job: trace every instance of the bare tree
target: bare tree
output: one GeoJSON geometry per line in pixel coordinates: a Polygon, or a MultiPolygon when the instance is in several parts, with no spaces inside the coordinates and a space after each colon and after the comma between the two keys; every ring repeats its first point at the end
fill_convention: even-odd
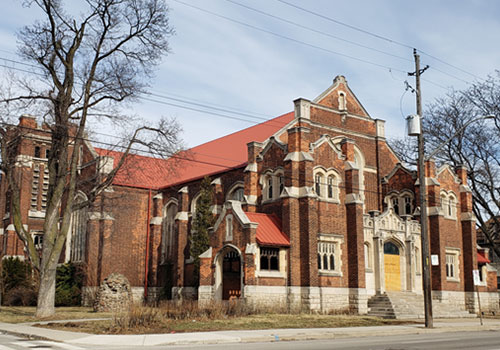
{"type": "MultiPolygon", "coordinates": [[[[13,79],[2,91],[1,105],[3,109],[0,131],[2,151],[1,168],[8,181],[12,204],[11,211],[16,232],[25,245],[32,264],[40,273],[40,283],[36,316],[45,317],[54,313],[55,279],[56,268],[69,228],[76,190],[79,156],[78,150],[84,139],[86,126],[95,118],[108,118],[117,124],[129,123],[127,117],[123,112],[123,103],[136,99],[147,87],[155,67],[169,50],[167,38],[174,33],[168,22],[168,8],[164,0],[86,0],[78,3],[79,8],[70,10],[80,14],[74,15],[64,8],[62,0],[26,0],[24,5],[38,7],[44,19],[24,27],[18,34],[20,56],[37,68],[31,75],[13,79]],[[14,141],[23,131],[9,127],[9,115],[13,114],[28,113],[43,117],[50,129],[51,141],[51,151],[48,158],[49,184],[43,232],[43,246],[41,255],[36,249],[32,238],[23,225],[19,197],[19,184],[15,170],[16,158],[14,141]]],[[[135,143],[146,149],[154,148],[158,155],[170,155],[179,147],[178,135],[179,127],[174,121],[162,120],[158,126],[143,126],[134,130],[124,146],[124,154],[117,167],[91,188],[89,200],[95,199],[110,183],[135,143]],[[154,133],[154,138],[143,141],[154,133]]]]}
{"type": "MultiPolygon", "coordinates": [[[[451,136],[458,132],[456,136],[451,139],[436,156],[437,162],[446,162],[455,165],[466,165],[468,169],[469,184],[473,195],[473,209],[478,221],[478,225],[497,256],[500,257],[500,122],[500,72],[498,71],[493,75],[489,76],[486,80],[472,83],[468,88],[458,91],[450,91],[445,97],[439,98],[429,105],[424,115],[424,126],[426,149],[430,152],[451,136]],[[463,129],[464,125],[474,119],[494,113],[496,119],[476,121],[463,129]]],[[[391,145],[404,161],[411,164],[415,162],[416,155],[411,140],[392,140],[391,145]]]]}

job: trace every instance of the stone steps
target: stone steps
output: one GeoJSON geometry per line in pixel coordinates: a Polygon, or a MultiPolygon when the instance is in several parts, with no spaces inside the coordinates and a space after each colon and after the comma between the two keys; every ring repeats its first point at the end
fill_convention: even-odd
{"type": "MultiPolygon", "coordinates": [[[[424,318],[424,300],[423,295],[409,292],[385,292],[385,293],[375,295],[368,300],[368,315],[385,318],[398,319],[409,319],[424,318]]],[[[464,309],[452,308],[450,305],[441,303],[439,300],[433,300],[433,316],[443,318],[453,318],[458,317],[462,318],[469,317],[477,317],[464,309]]]]}

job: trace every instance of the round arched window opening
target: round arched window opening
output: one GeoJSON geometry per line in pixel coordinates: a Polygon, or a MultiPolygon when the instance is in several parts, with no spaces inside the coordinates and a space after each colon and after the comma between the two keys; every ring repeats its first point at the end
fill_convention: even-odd
{"type": "Polygon", "coordinates": [[[386,242],[384,245],[384,254],[395,255],[399,255],[399,249],[394,243],[390,242],[386,242]]]}

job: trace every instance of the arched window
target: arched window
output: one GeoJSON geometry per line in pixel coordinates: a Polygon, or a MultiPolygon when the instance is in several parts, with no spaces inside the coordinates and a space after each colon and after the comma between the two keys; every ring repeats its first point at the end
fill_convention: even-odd
{"type": "Polygon", "coordinates": [[[394,212],[399,215],[400,214],[399,205],[399,198],[397,197],[393,197],[391,201],[394,212]]]}
{"type": "Polygon", "coordinates": [[[269,175],[266,180],[267,182],[267,198],[269,199],[273,199],[273,176],[269,175]]]}
{"type": "Polygon", "coordinates": [[[320,174],[316,174],[315,177],[315,192],[319,198],[320,197],[322,196],[321,190],[323,178],[324,177],[320,174]]]}
{"type": "MultiPolygon", "coordinates": [[[[71,221],[71,247],[70,260],[73,262],[80,262],[84,261],[85,256],[86,242],[86,237],[87,221],[88,217],[87,214],[88,210],[87,206],[83,206],[85,207],[78,208],[72,212],[71,221]]],[[[82,193],[78,193],[74,200],[74,205],[78,206],[80,204],[87,200],[86,196],[82,193]]]]}
{"type": "Polygon", "coordinates": [[[164,261],[169,258],[173,256],[175,237],[175,217],[177,213],[178,209],[177,203],[174,200],[165,206],[163,216],[162,238],[161,251],[161,260],[164,261]]]}
{"type": "Polygon", "coordinates": [[[412,198],[409,196],[403,196],[404,208],[404,214],[407,215],[411,215],[412,213],[412,198]]]}
{"type": "Polygon", "coordinates": [[[279,186],[279,192],[278,196],[281,196],[282,192],[283,194],[284,186],[284,176],[283,174],[279,174],[278,178],[279,186]]]}
{"type": "Polygon", "coordinates": [[[448,210],[448,214],[450,218],[456,218],[457,206],[457,202],[456,198],[452,193],[449,197],[449,203],[448,210]]]}
{"type": "Polygon", "coordinates": [[[245,200],[244,193],[244,189],[243,185],[237,185],[237,186],[232,188],[229,193],[227,197],[228,200],[234,200],[242,202],[246,201],[245,200]]]}
{"type": "Polygon", "coordinates": [[[365,261],[365,268],[368,269],[372,269],[372,260],[371,249],[369,243],[365,243],[364,245],[365,261]]]}
{"type": "Polygon", "coordinates": [[[339,101],[339,110],[344,111],[342,110],[346,110],[346,97],[344,92],[339,92],[338,103],[339,101]]]}

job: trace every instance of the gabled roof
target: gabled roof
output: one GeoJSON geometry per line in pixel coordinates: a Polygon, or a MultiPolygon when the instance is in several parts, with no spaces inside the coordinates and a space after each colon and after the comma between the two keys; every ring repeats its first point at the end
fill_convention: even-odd
{"type": "Polygon", "coordinates": [[[245,214],[251,222],[258,223],[256,235],[256,239],[259,245],[264,246],[290,246],[290,242],[289,238],[281,229],[281,222],[277,216],[273,214],[257,213],[249,212],[245,212],[245,214]]]}
{"type": "MultiPolygon", "coordinates": [[[[171,172],[168,160],[149,157],[133,154],[129,154],[121,169],[119,170],[114,179],[113,184],[116,185],[140,188],[149,189],[158,189],[161,183],[167,182],[171,174],[171,172]]],[[[95,148],[95,150],[100,157],[113,157],[113,168],[117,166],[123,154],[122,152],[113,151],[99,148],[95,148]]]]}
{"type": "MultiPolygon", "coordinates": [[[[171,186],[187,182],[226,171],[243,167],[248,163],[247,143],[254,141],[263,142],[283,128],[294,119],[294,111],[250,127],[181,152],[166,160],[136,155],[131,155],[117,175],[113,184],[133,187],[157,189],[171,186]]],[[[123,153],[101,149],[95,149],[100,156],[113,156],[115,166],[123,153]]]]}

